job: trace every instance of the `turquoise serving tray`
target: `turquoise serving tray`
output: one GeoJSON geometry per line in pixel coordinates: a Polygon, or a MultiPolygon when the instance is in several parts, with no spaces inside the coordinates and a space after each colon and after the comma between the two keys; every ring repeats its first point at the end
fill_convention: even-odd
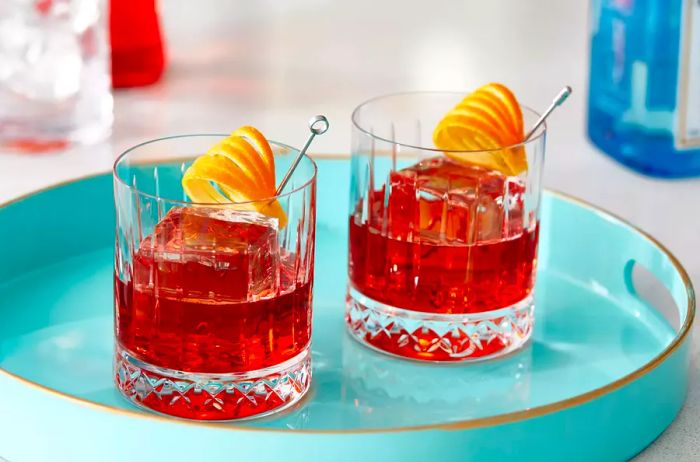
{"type": "Polygon", "coordinates": [[[176,461],[308,461],[367,462],[445,460],[592,461],[625,460],[642,450],[668,426],[684,403],[688,379],[690,331],[696,305],[688,276],[673,256],[652,238],[620,220],[579,201],[552,193],[544,194],[535,329],[532,342],[521,351],[501,360],[469,365],[439,366],[392,359],[364,348],[346,335],[343,320],[346,273],[346,225],[349,161],[320,159],[313,348],[313,389],[300,405],[276,417],[235,424],[192,423],[143,412],[122,399],[112,386],[112,261],[114,229],[111,176],[103,175],[68,183],[19,199],[0,208],[0,456],[12,462],[161,460],[176,461]],[[639,296],[639,266],[658,280],[650,286],[657,295],[668,290],[671,310],[659,309],[639,296]]]}

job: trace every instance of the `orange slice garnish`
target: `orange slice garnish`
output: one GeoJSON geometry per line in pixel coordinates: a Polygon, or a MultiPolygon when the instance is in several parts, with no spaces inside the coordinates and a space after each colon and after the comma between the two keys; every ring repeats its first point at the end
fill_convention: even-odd
{"type": "Polygon", "coordinates": [[[274,197],[276,185],[274,157],[271,147],[263,135],[255,127],[245,126],[236,130],[228,137],[218,142],[203,155],[197,158],[185,172],[182,179],[182,186],[185,192],[192,201],[200,203],[236,204],[235,209],[255,211],[278,219],[280,229],[287,225],[287,217],[278,199],[262,200],[274,197]]]}
{"type": "Polygon", "coordinates": [[[528,169],[525,149],[521,146],[510,147],[522,142],[524,137],[523,116],[516,98],[508,88],[498,83],[489,83],[468,95],[443,117],[433,132],[433,140],[437,148],[444,150],[446,155],[456,160],[496,170],[510,176],[519,174],[528,169]]]}

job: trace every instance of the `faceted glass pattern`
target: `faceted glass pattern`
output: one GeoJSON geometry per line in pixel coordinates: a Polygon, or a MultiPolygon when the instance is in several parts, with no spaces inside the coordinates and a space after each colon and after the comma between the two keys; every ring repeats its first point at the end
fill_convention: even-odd
{"type": "MultiPolygon", "coordinates": [[[[306,392],[310,383],[311,310],[315,224],[315,164],[305,157],[278,199],[288,218],[286,226],[246,205],[228,204],[194,204],[183,201],[180,180],[191,159],[224,136],[194,136],[158,140],[138,147],[118,159],[115,169],[115,196],[117,215],[115,266],[115,382],[124,395],[139,406],[179,417],[207,420],[229,420],[268,414],[292,404],[306,392]],[[160,159],[180,153],[190,157],[183,159],[160,159]]],[[[273,146],[279,170],[285,169],[297,152],[281,145],[273,146]]]]}
{"type": "MultiPolygon", "coordinates": [[[[441,117],[462,98],[463,94],[443,93],[406,93],[377,98],[358,107],[353,115],[352,171],[349,228],[349,278],[346,319],[350,332],[363,343],[389,353],[414,359],[440,361],[483,359],[505,354],[524,344],[531,334],[534,315],[534,290],[539,224],[540,179],[544,154],[544,130],[539,130],[524,146],[502,149],[494,155],[507,156],[522,148],[528,160],[528,170],[513,176],[458,160],[459,153],[445,153],[431,147],[431,134],[441,117]]],[[[526,127],[533,124],[539,114],[522,107],[526,127]]],[[[493,153],[471,151],[472,158],[493,153]]]]}

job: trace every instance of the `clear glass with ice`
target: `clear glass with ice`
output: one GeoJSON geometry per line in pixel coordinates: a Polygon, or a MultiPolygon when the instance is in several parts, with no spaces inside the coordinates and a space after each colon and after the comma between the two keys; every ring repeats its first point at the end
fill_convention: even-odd
{"type": "MultiPolygon", "coordinates": [[[[304,156],[284,190],[275,197],[258,200],[257,205],[278,201],[286,216],[287,222],[259,213],[255,203],[193,203],[185,197],[180,180],[192,161],[226,136],[219,135],[170,137],[145,143],[125,152],[115,163],[114,182],[116,212],[115,291],[115,337],[114,380],[121,393],[138,406],[173,416],[202,420],[233,420],[274,413],[297,402],[309,389],[311,373],[311,310],[315,224],[315,163],[304,156]]],[[[278,181],[299,151],[277,143],[271,143],[278,181]]]]}
{"type": "MultiPolygon", "coordinates": [[[[433,130],[448,111],[464,98],[464,93],[438,92],[414,92],[377,97],[359,106],[352,116],[352,167],[349,228],[349,276],[346,319],[351,334],[366,345],[389,354],[425,361],[473,361],[499,357],[521,348],[531,336],[535,310],[534,294],[539,226],[540,181],[545,153],[545,128],[541,127],[527,142],[491,150],[457,151],[443,152],[432,143],[433,130]],[[525,156],[527,168],[515,176],[467,160],[493,157],[525,156]]],[[[530,128],[540,116],[534,111],[522,106],[524,125],[530,128]]]]}
{"type": "Polygon", "coordinates": [[[106,6],[106,0],[1,0],[0,5],[0,147],[25,151],[39,151],[63,148],[72,143],[91,143],[101,140],[109,134],[113,119],[106,6]]]}

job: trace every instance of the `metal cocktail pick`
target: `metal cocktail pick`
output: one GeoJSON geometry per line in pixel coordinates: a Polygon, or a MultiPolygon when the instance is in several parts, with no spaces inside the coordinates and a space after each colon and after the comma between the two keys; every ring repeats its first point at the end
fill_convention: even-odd
{"type": "Polygon", "coordinates": [[[309,120],[309,129],[311,134],[293,162],[292,163],[279,185],[276,191],[276,195],[279,195],[289,181],[296,168],[308,149],[315,136],[325,133],[329,127],[329,123],[325,116],[321,115],[316,115],[309,120]]]}
{"type": "Polygon", "coordinates": [[[567,85],[560,91],[551,104],[547,109],[537,121],[530,131],[528,132],[523,141],[529,140],[552,112],[556,108],[562,104],[569,97],[572,92],[572,88],[567,85]]]}

